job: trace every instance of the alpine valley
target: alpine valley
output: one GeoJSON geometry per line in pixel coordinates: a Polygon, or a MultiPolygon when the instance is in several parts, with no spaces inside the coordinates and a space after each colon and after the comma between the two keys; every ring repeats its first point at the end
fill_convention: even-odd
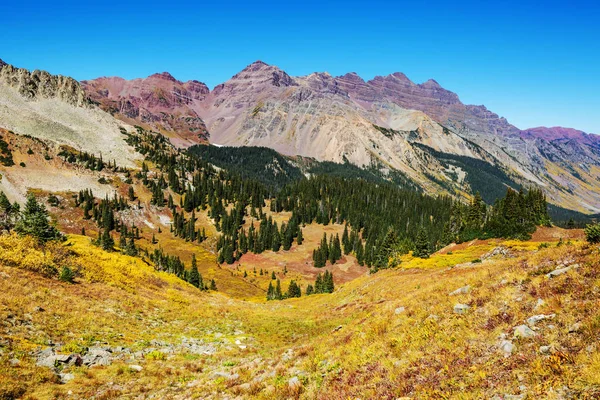
{"type": "Polygon", "coordinates": [[[564,127],[519,129],[482,105],[467,105],[433,79],[416,84],[400,71],[366,81],[353,72],[338,77],[322,71],[294,78],[275,66],[257,60],[212,90],[200,80],[180,81],[167,72],[131,80],[108,76],[79,82],[73,78],[15,67],[0,60],[0,399],[191,399],[477,399],[600,398],[600,251],[600,223],[600,136],[564,127]]]}

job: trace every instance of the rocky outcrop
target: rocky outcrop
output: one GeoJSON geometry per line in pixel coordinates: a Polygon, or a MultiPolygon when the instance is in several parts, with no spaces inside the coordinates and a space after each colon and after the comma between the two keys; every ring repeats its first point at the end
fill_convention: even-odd
{"type": "Polygon", "coordinates": [[[98,104],[102,109],[127,122],[145,125],[153,129],[167,133],[171,136],[176,144],[184,146],[204,141],[208,135],[204,122],[197,112],[200,102],[204,100],[209,93],[208,87],[204,84],[195,80],[184,82],[179,81],[167,72],[154,74],[144,79],[127,80],[117,77],[105,77],[82,82],[83,87],[91,99],[98,104]]]}
{"type": "Polygon", "coordinates": [[[15,67],[5,63],[0,60],[0,83],[16,89],[22,96],[29,100],[40,99],[51,99],[56,98],[66,103],[79,107],[85,107],[89,106],[89,102],[79,82],[72,78],[59,75],[53,75],[45,71],[36,70],[31,72],[25,69],[15,67]]]}

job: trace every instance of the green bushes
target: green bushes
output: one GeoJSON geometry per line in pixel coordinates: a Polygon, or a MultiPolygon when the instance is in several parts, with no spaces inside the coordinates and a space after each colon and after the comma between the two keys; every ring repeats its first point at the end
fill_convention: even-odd
{"type": "Polygon", "coordinates": [[[600,223],[595,223],[597,224],[588,225],[584,230],[584,234],[585,232],[586,239],[589,243],[594,244],[600,243],[600,223]]]}

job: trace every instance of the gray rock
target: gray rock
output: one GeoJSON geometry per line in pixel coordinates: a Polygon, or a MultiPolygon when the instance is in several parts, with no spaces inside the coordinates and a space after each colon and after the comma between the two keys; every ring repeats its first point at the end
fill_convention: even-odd
{"type": "Polygon", "coordinates": [[[212,379],[224,378],[227,380],[235,380],[239,378],[239,374],[235,373],[232,374],[227,372],[221,371],[215,371],[210,375],[212,379]]]}
{"type": "Polygon", "coordinates": [[[507,356],[511,355],[514,352],[515,348],[514,344],[511,341],[507,340],[502,340],[499,345],[499,349],[507,356]]]}
{"type": "Polygon", "coordinates": [[[91,347],[86,354],[82,357],[82,361],[83,365],[90,367],[95,366],[107,366],[112,364],[112,354],[109,348],[95,347],[91,347]]]}
{"type": "Polygon", "coordinates": [[[576,323],[570,326],[568,332],[569,333],[576,333],[580,332],[582,324],[580,323],[582,322],[576,322],[576,323]]]}
{"type": "Polygon", "coordinates": [[[288,386],[291,388],[297,387],[302,385],[298,377],[296,375],[288,380],[288,386]]]}
{"type": "Polygon", "coordinates": [[[396,315],[398,315],[404,312],[405,312],[405,307],[399,307],[397,308],[396,308],[394,312],[395,312],[396,315]]]}
{"type": "Polygon", "coordinates": [[[560,268],[550,272],[551,273],[546,274],[546,277],[550,279],[563,274],[567,272],[573,268],[572,266],[567,266],[569,267],[560,268]]]}
{"type": "Polygon", "coordinates": [[[456,304],[453,309],[455,314],[464,314],[468,311],[470,307],[468,305],[458,303],[460,304],[456,304]]]}
{"type": "Polygon", "coordinates": [[[471,289],[470,285],[468,285],[457,289],[450,293],[448,294],[451,296],[459,295],[461,294],[465,294],[469,293],[471,289]]]}
{"type": "Polygon", "coordinates": [[[79,355],[69,355],[55,354],[52,350],[50,354],[47,350],[43,350],[38,356],[36,361],[36,365],[46,367],[53,368],[58,366],[61,364],[65,365],[74,363],[78,356],[79,355]]]}
{"type": "Polygon", "coordinates": [[[531,326],[535,326],[536,323],[545,320],[549,319],[553,319],[555,318],[555,314],[549,314],[547,315],[543,314],[539,314],[528,318],[526,322],[531,326]]]}
{"type": "Polygon", "coordinates": [[[12,366],[17,366],[20,362],[20,360],[16,358],[14,358],[9,361],[9,362],[11,365],[12,366]]]}
{"type": "Polygon", "coordinates": [[[536,334],[533,330],[526,325],[520,325],[516,327],[515,326],[513,336],[516,338],[530,338],[535,336],[536,334]]]}
{"type": "Polygon", "coordinates": [[[551,346],[547,345],[543,346],[540,346],[539,348],[539,352],[542,354],[549,354],[551,351],[551,346]]]}
{"type": "Polygon", "coordinates": [[[66,383],[74,379],[75,378],[74,374],[70,373],[62,373],[58,375],[61,382],[62,383],[66,383]]]}
{"type": "Polygon", "coordinates": [[[133,371],[140,372],[143,370],[143,367],[139,365],[131,365],[130,364],[129,369],[133,371]]]}
{"type": "Polygon", "coordinates": [[[534,305],[534,310],[536,310],[540,308],[544,305],[545,305],[545,301],[543,299],[539,298],[538,299],[535,306],[534,305]]]}

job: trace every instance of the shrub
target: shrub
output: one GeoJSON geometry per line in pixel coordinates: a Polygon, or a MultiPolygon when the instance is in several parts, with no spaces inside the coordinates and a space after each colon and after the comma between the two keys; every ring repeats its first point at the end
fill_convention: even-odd
{"type": "Polygon", "coordinates": [[[153,351],[149,353],[144,357],[148,360],[165,360],[166,358],[165,352],[164,354],[163,352],[156,350],[153,351]]]}
{"type": "Polygon", "coordinates": [[[60,273],[59,278],[60,280],[64,282],[73,283],[74,275],[74,271],[73,273],[72,269],[67,266],[63,266],[60,273]]]}
{"type": "Polygon", "coordinates": [[[588,225],[584,230],[585,235],[588,242],[592,244],[600,243],[600,224],[598,223],[592,225],[588,225]]]}

